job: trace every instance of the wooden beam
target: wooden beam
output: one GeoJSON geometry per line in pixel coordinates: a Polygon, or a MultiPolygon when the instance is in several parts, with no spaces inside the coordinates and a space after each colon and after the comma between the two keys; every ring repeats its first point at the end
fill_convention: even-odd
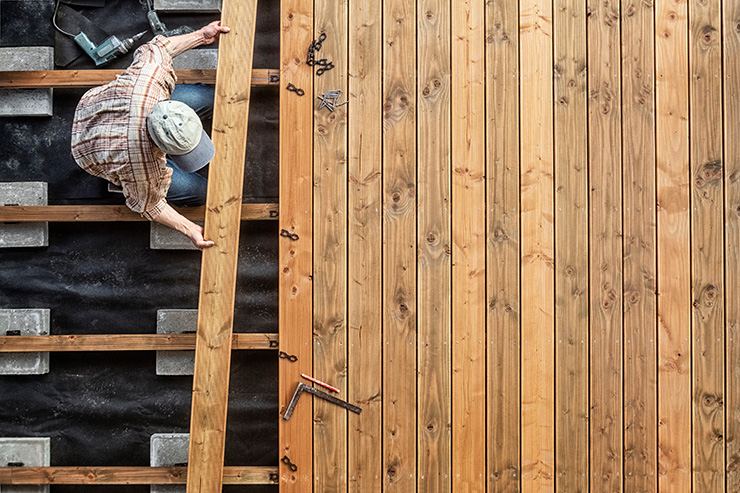
{"type": "MultiPolygon", "coordinates": [[[[64,70],[42,71],[0,71],[0,87],[17,89],[26,88],[80,88],[97,86],[110,82],[123,71],[118,69],[99,69],[97,70],[64,70]]],[[[177,83],[197,83],[214,84],[216,80],[216,70],[176,70],[177,83]]],[[[278,85],[279,81],[279,71],[275,69],[253,69],[251,82],[252,86],[278,85]]]]}
{"type": "MultiPolygon", "coordinates": [[[[280,41],[281,79],[284,84],[291,83],[305,91],[306,96],[300,98],[293,92],[280,91],[280,227],[300,236],[297,242],[283,237],[279,243],[279,308],[280,350],[298,357],[295,363],[282,358],[279,363],[279,404],[282,412],[289,403],[301,373],[312,374],[312,252],[313,246],[312,197],[313,80],[311,67],[306,64],[307,49],[313,38],[313,0],[281,0],[281,20],[280,41]]],[[[280,489],[282,493],[311,491],[313,487],[313,461],[312,406],[306,405],[297,408],[289,421],[279,420],[279,457],[287,456],[299,469],[293,471],[285,464],[280,464],[280,489]]]]}
{"type": "MultiPolygon", "coordinates": [[[[51,205],[49,206],[0,206],[0,222],[37,222],[41,221],[56,222],[107,222],[130,221],[149,221],[139,214],[122,205],[51,205]]],[[[241,220],[262,220],[277,219],[277,204],[262,203],[264,204],[241,204],[241,220]]],[[[179,213],[193,221],[204,220],[206,207],[201,207],[175,208],[179,213]]]]}
{"type": "MultiPolygon", "coordinates": [[[[135,351],[158,350],[195,350],[196,334],[95,334],[93,335],[59,335],[37,336],[0,336],[0,352],[27,352],[46,351],[61,352],[84,351],[135,351]]],[[[278,335],[270,333],[233,333],[232,338],[232,349],[237,350],[277,349],[278,335]]]]}
{"type": "MultiPolygon", "coordinates": [[[[84,484],[107,485],[120,485],[185,484],[188,467],[58,467],[0,467],[0,485],[39,485],[43,484],[66,485],[80,485],[84,484]]],[[[277,468],[273,467],[251,466],[230,466],[224,468],[223,484],[231,485],[240,484],[273,484],[277,482],[277,468]]]]}
{"type": "Polygon", "coordinates": [[[216,245],[203,251],[198,313],[198,324],[193,384],[187,493],[221,493],[222,485],[232,334],[234,311],[242,195],[250,94],[251,86],[240,74],[251,73],[256,22],[257,0],[224,0],[222,7],[222,24],[231,28],[229,33],[221,36],[220,40],[212,132],[215,154],[210,166],[205,221],[205,238],[213,240],[216,245]]]}

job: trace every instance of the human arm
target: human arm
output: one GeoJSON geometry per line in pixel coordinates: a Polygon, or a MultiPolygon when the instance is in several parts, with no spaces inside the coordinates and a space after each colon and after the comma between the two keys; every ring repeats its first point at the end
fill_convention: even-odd
{"type": "Polygon", "coordinates": [[[160,213],[152,217],[152,220],[159,223],[174,229],[189,237],[195,246],[200,250],[213,246],[215,242],[205,240],[203,236],[203,228],[189,220],[180,214],[168,204],[165,203],[160,213]]]}
{"type": "Polygon", "coordinates": [[[211,44],[218,40],[221,33],[228,33],[230,28],[220,25],[220,21],[214,21],[198,30],[190,33],[167,38],[171,44],[171,56],[174,57],[188,50],[198,46],[211,44]]]}

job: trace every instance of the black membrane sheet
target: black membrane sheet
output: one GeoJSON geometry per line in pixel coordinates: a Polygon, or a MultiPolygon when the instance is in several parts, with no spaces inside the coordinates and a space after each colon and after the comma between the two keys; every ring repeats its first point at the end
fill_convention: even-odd
{"type": "MultiPolygon", "coordinates": [[[[149,223],[134,223],[50,223],[49,248],[0,249],[0,308],[50,308],[52,334],[155,333],[157,309],[198,308],[200,252],[149,250],[149,223]]],[[[153,433],[187,433],[189,429],[192,377],[167,377],[155,375],[155,352],[101,352],[51,353],[50,374],[39,376],[0,376],[0,437],[51,437],[51,465],[66,466],[149,465],[149,439],[153,433]]],[[[54,117],[40,118],[0,118],[0,182],[47,181],[50,204],[123,204],[122,195],[108,193],[105,181],[87,175],[74,164],[69,151],[69,137],[74,109],[84,90],[54,89],[54,117]]],[[[278,465],[277,357],[273,351],[233,351],[225,465],[278,465]]],[[[275,221],[242,222],[240,243],[234,331],[241,332],[277,332],[278,306],[277,225],[275,221]]],[[[278,197],[278,88],[266,87],[252,89],[243,202],[276,202],[278,197]]],[[[53,46],[55,35],[51,20],[53,0],[0,0],[0,46],[53,46]]],[[[148,28],[144,11],[137,0],[107,0],[104,8],[73,7],[107,32],[125,36],[148,28]]],[[[279,2],[260,2],[254,66],[258,68],[278,68],[279,2]]],[[[149,486],[53,486],[51,492],[149,492],[149,486]]],[[[185,23],[196,29],[219,15],[162,15],[169,29],[185,23]]],[[[278,491],[276,486],[226,486],[224,492],[278,491]]],[[[69,68],[93,68],[91,61],[81,56],[69,68]]],[[[131,62],[129,55],[105,68],[123,68],[131,62]]]]}

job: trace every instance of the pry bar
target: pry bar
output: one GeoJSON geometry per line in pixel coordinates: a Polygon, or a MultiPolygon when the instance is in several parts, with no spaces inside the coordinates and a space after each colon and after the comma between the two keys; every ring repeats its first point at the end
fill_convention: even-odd
{"type": "Polygon", "coordinates": [[[337,398],[327,393],[310,386],[303,383],[298,383],[292,398],[283,416],[283,419],[289,420],[297,404],[299,399],[303,392],[307,392],[311,394],[355,413],[360,414],[362,409],[343,400],[337,398]]]}

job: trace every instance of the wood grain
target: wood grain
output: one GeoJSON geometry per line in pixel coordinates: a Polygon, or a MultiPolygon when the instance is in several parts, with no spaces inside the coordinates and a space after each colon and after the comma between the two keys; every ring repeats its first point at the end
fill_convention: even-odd
{"type": "Polygon", "coordinates": [[[348,464],[349,490],[357,493],[381,491],[383,482],[382,441],[382,278],[382,205],[382,79],[376,75],[381,72],[382,54],[382,2],[349,1],[349,52],[353,55],[348,59],[349,75],[348,151],[349,161],[349,218],[348,231],[349,253],[348,278],[348,325],[349,329],[348,392],[349,400],[360,404],[364,411],[359,415],[349,413],[348,464]]]}
{"type": "Polygon", "coordinates": [[[657,244],[658,300],[658,487],[659,491],[686,492],[691,490],[691,343],[691,312],[689,212],[689,180],[688,77],[687,4],[685,0],[657,0],[655,10],[656,80],[657,244]]]}
{"type": "Polygon", "coordinates": [[[416,262],[417,251],[416,234],[416,92],[414,75],[416,71],[416,0],[383,0],[384,45],[383,62],[384,85],[383,90],[383,200],[384,218],[383,241],[383,352],[383,414],[384,492],[412,492],[416,483],[416,379],[417,331],[416,262]]]}
{"type": "Polygon", "coordinates": [[[725,424],[724,299],[725,295],[723,262],[724,254],[723,226],[724,222],[722,110],[722,60],[720,32],[720,2],[715,0],[704,2],[691,2],[689,11],[690,81],[689,90],[690,114],[691,219],[692,361],[693,396],[692,443],[692,468],[693,490],[711,493],[725,491],[725,424]]]}
{"type": "Polygon", "coordinates": [[[218,74],[215,91],[212,138],[215,149],[215,155],[209,167],[209,174],[204,236],[214,241],[216,245],[203,251],[198,312],[198,324],[193,382],[187,488],[188,493],[216,493],[222,491],[222,485],[232,333],[233,326],[242,193],[250,95],[250,84],[239,76],[244,71],[251,72],[256,21],[257,0],[224,0],[222,8],[222,22],[232,28],[228,34],[221,37],[219,44],[218,74]]]}
{"type": "MultiPolygon", "coordinates": [[[[48,206],[0,206],[0,222],[37,222],[41,221],[56,222],[106,222],[129,221],[140,221],[144,222],[148,220],[125,206],[109,205],[50,205],[48,206]]],[[[264,220],[277,219],[278,211],[278,204],[241,204],[241,220],[264,220]]],[[[206,206],[198,207],[174,208],[185,217],[194,221],[204,221],[206,206]]]]}
{"type": "MultiPolygon", "coordinates": [[[[314,291],[313,330],[314,334],[313,358],[314,376],[337,387],[346,393],[347,363],[347,105],[343,105],[332,112],[324,108],[314,111],[314,193],[313,208],[315,237],[313,269],[314,291]]],[[[323,400],[314,400],[314,490],[325,492],[347,491],[347,411],[323,400]]],[[[314,85],[317,96],[333,90],[342,90],[341,102],[347,99],[347,2],[319,0],[315,2],[315,39],[323,33],[328,33],[317,58],[328,58],[337,67],[315,78],[314,85]]]]}
{"type": "MultiPolygon", "coordinates": [[[[61,352],[72,351],[134,351],[157,350],[195,350],[196,334],[81,334],[78,335],[18,336],[0,336],[0,352],[24,352],[47,351],[61,352]]],[[[232,338],[232,350],[260,349],[276,349],[278,340],[278,334],[240,333],[233,333],[232,338]]]]}
{"type": "Polygon", "coordinates": [[[624,491],[657,492],[657,377],[656,372],[657,350],[656,336],[657,332],[655,173],[655,96],[653,7],[645,3],[635,3],[627,7],[628,15],[622,15],[622,52],[630,55],[622,58],[623,76],[622,95],[623,203],[622,212],[624,232],[623,247],[624,318],[623,323],[624,375],[624,491]]]}
{"type": "Polygon", "coordinates": [[[555,353],[555,439],[556,489],[560,491],[587,492],[589,487],[589,476],[585,472],[589,470],[589,359],[589,264],[587,255],[589,239],[588,167],[586,14],[582,2],[567,0],[553,11],[555,72],[554,102],[555,188],[555,315],[555,353]]]}
{"type": "Polygon", "coordinates": [[[418,368],[417,471],[416,480],[419,491],[450,491],[452,474],[451,414],[452,410],[451,363],[451,225],[450,110],[451,58],[450,3],[442,0],[423,0],[418,3],[418,11],[426,13],[418,19],[417,51],[419,63],[417,90],[418,185],[417,238],[419,253],[417,264],[418,320],[418,368]]]}
{"type": "MultiPolygon", "coordinates": [[[[115,79],[123,71],[116,69],[97,69],[95,70],[65,70],[43,71],[0,71],[0,87],[17,89],[26,88],[58,88],[91,87],[105,84],[115,79]]],[[[201,83],[214,84],[216,80],[216,70],[176,70],[177,82],[183,84],[201,83]]],[[[252,74],[251,86],[279,85],[279,71],[272,69],[253,69],[252,74]]]]}
{"type": "Polygon", "coordinates": [[[520,186],[521,254],[521,328],[522,347],[521,430],[522,492],[541,492],[554,490],[554,353],[554,304],[553,149],[552,44],[551,40],[552,6],[551,1],[521,0],[520,5],[520,127],[521,182],[520,186]]]}

